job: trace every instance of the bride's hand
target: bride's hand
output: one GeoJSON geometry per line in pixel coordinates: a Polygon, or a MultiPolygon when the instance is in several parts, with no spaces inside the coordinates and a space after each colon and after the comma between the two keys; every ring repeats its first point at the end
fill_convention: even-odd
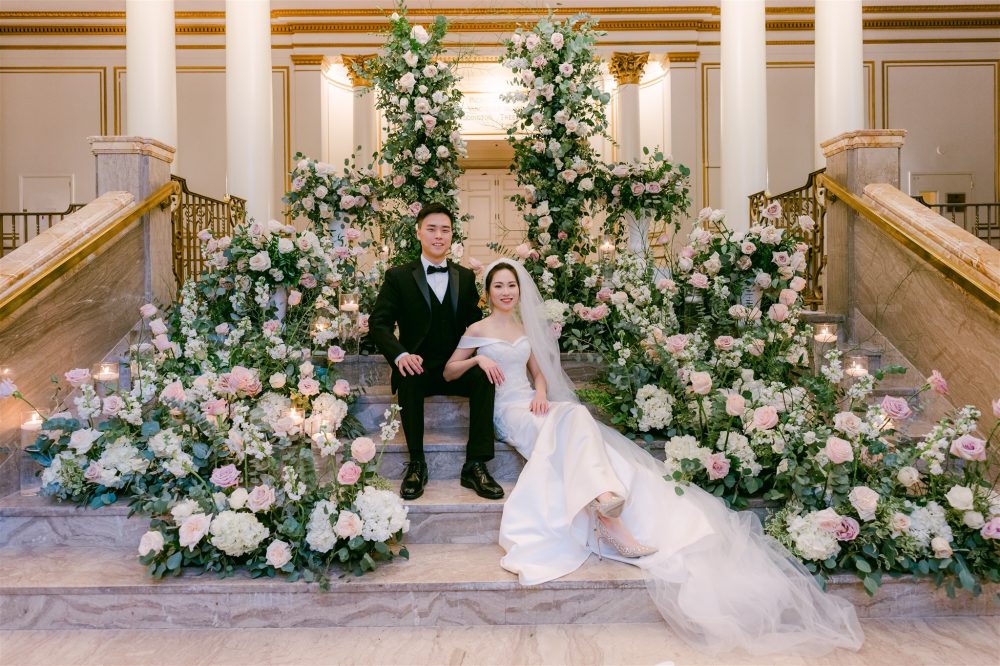
{"type": "Polygon", "coordinates": [[[498,386],[502,384],[505,380],[504,374],[497,363],[493,360],[486,356],[477,356],[479,366],[485,373],[491,383],[498,386]]]}
{"type": "Polygon", "coordinates": [[[549,407],[549,402],[545,396],[537,393],[530,404],[530,411],[536,415],[542,415],[547,414],[549,407]]]}

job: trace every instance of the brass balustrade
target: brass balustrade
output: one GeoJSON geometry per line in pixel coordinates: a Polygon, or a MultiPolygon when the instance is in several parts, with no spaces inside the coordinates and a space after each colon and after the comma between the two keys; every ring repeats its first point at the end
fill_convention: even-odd
{"type": "Polygon", "coordinates": [[[826,169],[820,169],[809,174],[806,185],[777,195],[768,195],[764,190],[749,196],[750,220],[760,220],[761,210],[773,201],[780,202],[782,211],[780,218],[773,223],[779,228],[796,229],[796,235],[801,237],[809,246],[806,252],[807,267],[804,275],[807,285],[801,293],[805,306],[812,309],[822,309],[823,301],[823,274],[827,261],[825,250],[825,227],[826,209],[825,190],[820,176],[826,169]],[[798,218],[804,215],[810,217],[816,223],[812,232],[806,233],[799,228],[798,218]]]}
{"type": "Polygon", "coordinates": [[[54,212],[0,212],[0,257],[12,251],[49,228],[86,204],[70,204],[66,211],[54,212]]]}
{"type": "Polygon", "coordinates": [[[202,244],[198,237],[200,231],[209,230],[215,238],[232,234],[235,226],[246,219],[246,200],[228,195],[224,201],[189,191],[185,178],[173,176],[171,178],[179,184],[180,190],[172,216],[172,238],[174,266],[174,274],[178,284],[183,284],[187,279],[196,278],[204,271],[206,260],[202,253],[202,244]]]}

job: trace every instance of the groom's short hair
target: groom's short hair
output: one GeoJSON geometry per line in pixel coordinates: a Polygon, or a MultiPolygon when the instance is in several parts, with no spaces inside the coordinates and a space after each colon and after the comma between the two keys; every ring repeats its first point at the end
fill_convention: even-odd
{"type": "Polygon", "coordinates": [[[424,205],[421,209],[416,218],[416,225],[419,227],[423,220],[431,214],[442,214],[447,216],[451,222],[453,227],[455,224],[455,217],[451,210],[443,204],[435,202],[424,205]]]}

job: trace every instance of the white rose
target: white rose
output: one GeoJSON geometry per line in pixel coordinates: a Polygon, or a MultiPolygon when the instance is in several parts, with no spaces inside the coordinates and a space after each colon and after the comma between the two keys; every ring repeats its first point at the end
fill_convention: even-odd
{"type": "Polygon", "coordinates": [[[240,487],[234,490],[229,497],[229,504],[232,509],[242,509],[246,504],[249,493],[245,488],[240,487]]]}
{"type": "Polygon", "coordinates": [[[179,530],[179,543],[181,547],[188,547],[192,552],[194,548],[208,532],[211,526],[211,518],[203,513],[197,513],[191,515],[184,521],[179,530]]]}
{"type": "Polygon", "coordinates": [[[856,436],[860,431],[863,424],[861,419],[856,415],[850,412],[840,412],[834,416],[834,427],[851,437],[856,436]]]}
{"type": "Polygon", "coordinates": [[[276,568],[281,568],[291,560],[291,550],[289,544],[281,540],[275,540],[270,544],[266,550],[266,560],[269,565],[276,568]]]}
{"type": "Polygon", "coordinates": [[[420,45],[424,45],[428,43],[430,37],[426,30],[422,26],[416,25],[411,30],[410,36],[420,45]]]}
{"type": "Polygon", "coordinates": [[[200,509],[196,501],[188,499],[176,504],[170,511],[170,512],[176,524],[181,524],[197,510],[200,509]]]}
{"type": "Polygon", "coordinates": [[[294,250],[294,244],[292,240],[287,238],[281,238],[278,242],[278,251],[282,254],[286,254],[294,250]]]}
{"type": "Polygon", "coordinates": [[[94,442],[103,435],[100,431],[93,429],[83,429],[72,432],[70,439],[70,447],[74,449],[78,455],[86,454],[92,447],[94,442]]]}
{"type": "Polygon", "coordinates": [[[269,385],[273,388],[278,389],[283,387],[287,380],[287,378],[284,373],[276,372],[269,377],[269,385]]]}
{"type": "Polygon", "coordinates": [[[464,254],[464,244],[456,242],[452,244],[451,249],[451,254],[457,259],[461,259],[464,254]]]}
{"type": "Polygon", "coordinates": [[[951,557],[953,553],[952,548],[948,540],[939,536],[933,538],[931,542],[931,547],[934,552],[934,556],[941,559],[951,557]]]}
{"type": "Polygon", "coordinates": [[[868,487],[862,486],[856,486],[850,492],[848,498],[862,520],[869,521],[874,519],[879,497],[878,493],[868,487]]]}
{"type": "Polygon", "coordinates": [[[164,545],[164,541],[162,533],[157,530],[150,530],[142,535],[138,548],[138,552],[140,556],[144,556],[150,553],[157,553],[161,551],[164,545]]]}
{"type": "Polygon", "coordinates": [[[903,486],[908,488],[919,482],[920,475],[917,469],[911,466],[907,466],[900,469],[897,473],[897,481],[903,486]]]}
{"type": "Polygon", "coordinates": [[[966,526],[972,529],[980,529],[985,524],[985,520],[983,514],[977,511],[966,511],[963,515],[963,521],[966,526]]]}
{"type": "Polygon", "coordinates": [[[266,251],[262,251],[251,257],[248,263],[250,269],[255,271],[262,272],[270,269],[271,265],[270,257],[266,251]]]}
{"type": "Polygon", "coordinates": [[[698,395],[706,395],[712,390],[712,378],[709,372],[692,372],[690,375],[691,390],[698,395]]]}
{"type": "Polygon", "coordinates": [[[970,487],[956,485],[951,488],[945,496],[949,503],[954,509],[962,511],[973,510],[973,493],[970,487]]]}

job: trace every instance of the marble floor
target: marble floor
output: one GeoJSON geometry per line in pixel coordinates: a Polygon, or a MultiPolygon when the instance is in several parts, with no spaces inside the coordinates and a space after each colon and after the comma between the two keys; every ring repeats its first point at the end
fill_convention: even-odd
{"type": "Polygon", "coordinates": [[[1000,617],[970,617],[921,620],[864,620],[867,641],[860,653],[838,652],[822,658],[778,657],[752,657],[742,653],[719,656],[701,655],[682,644],[661,624],[492,626],[419,628],[383,628],[179,630],[138,630],[0,631],[0,663],[4,666],[44,666],[153,664],[194,666],[202,664],[218,666],[337,664],[557,664],[744,665],[749,664],[855,666],[911,666],[930,665],[995,666],[1000,663],[1000,617]]]}

